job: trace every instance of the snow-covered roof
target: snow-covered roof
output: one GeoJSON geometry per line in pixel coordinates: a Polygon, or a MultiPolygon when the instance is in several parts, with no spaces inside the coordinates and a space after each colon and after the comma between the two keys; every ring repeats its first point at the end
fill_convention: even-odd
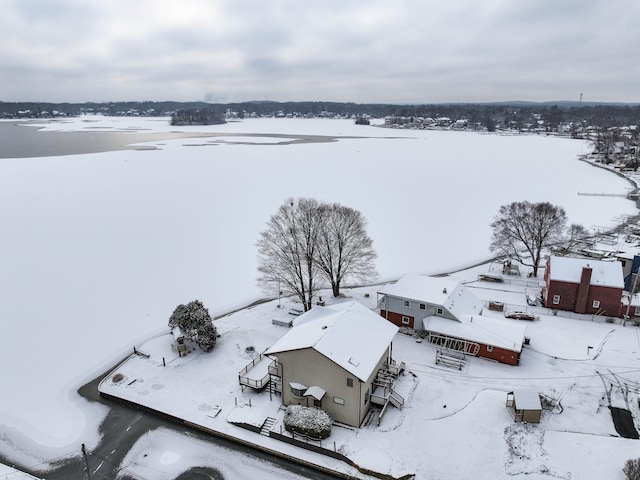
{"type": "Polygon", "coordinates": [[[445,277],[433,277],[411,273],[405,275],[393,284],[384,285],[379,291],[380,294],[398,297],[425,303],[442,306],[457,318],[463,315],[479,315],[482,311],[484,304],[472,292],[459,282],[445,277]]]}
{"type": "Polygon", "coordinates": [[[583,267],[591,267],[592,271],[590,284],[595,285],[619,288],[624,288],[624,282],[621,262],[615,261],[604,261],[585,258],[579,258],[551,256],[549,260],[549,276],[550,280],[574,283],[580,283],[581,276],[583,267]]]}
{"type": "Polygon", "coordinates": [[[542,409],[540,400],[538,392],[525,390],[523,391],[515,391],[511,393],[513,393],[515,406],[518,410],[540,410],[542,409]]]}
{"type": "Polygon", "coordinates": [[[615,257],[620,259],[629,260],[633,260],[635,256],[640,255],[640,253],[637,248],[636,249],[624,251],[619,252],[615,254],[615,257]]]}
{"type": "Polygon", "coordinates": [[[458,322],[439,316],[431,316],[423,319],[423,329],[448,336],[514,351],[521,352],[526,326],[516,322],[473,315],[475,316],[462,316],[458,322]]]}
{"type": "Polygon", "coordinates": [[[304,396],[310,396],[316,399],[317,400],[321,400],[327,392],[325,390],[318,386],[312,386],[305,390],[304,396]]]}
{"type": "Polygon", "coordinates": [[[297,318],[292,328],[271,347],[265,353],[269,355],[288,351],[312,348],[331,360],[361,380],[366,381],[375,368],[383,353],[389,346],[399,328],[357,302],[353,301],[322,307],[316,307],[297,318]]]}

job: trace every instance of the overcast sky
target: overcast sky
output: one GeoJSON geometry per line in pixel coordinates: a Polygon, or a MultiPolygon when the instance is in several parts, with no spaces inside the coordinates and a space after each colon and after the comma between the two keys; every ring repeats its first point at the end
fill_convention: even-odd
{"type": "Polygon", "coordinates": [[[349,101],[360,103],[414,103],[577,100],[611,102],[640,102],[640,2],[636,0],[366,0],[0,0],[0,101],[40,101],[65,102],[136,100],[162,100],[228,102],[255,100],[294,101],[298,100],[349,101]]]}

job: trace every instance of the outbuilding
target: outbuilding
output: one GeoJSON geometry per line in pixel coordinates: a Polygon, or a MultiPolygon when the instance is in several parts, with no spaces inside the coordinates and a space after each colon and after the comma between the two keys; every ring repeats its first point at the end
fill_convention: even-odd
{"type": "Polygon", "coordinates": [[[513,391],[508,393],[506,405],[516,422],[536,423],[540,423],[541,413],[542,409],[539,394],[533,391],[524,391],[513,391]]]}

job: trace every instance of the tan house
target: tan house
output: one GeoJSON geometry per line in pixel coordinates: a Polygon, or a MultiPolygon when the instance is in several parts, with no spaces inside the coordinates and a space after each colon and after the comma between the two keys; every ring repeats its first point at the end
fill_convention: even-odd
{"type": "Polygon", "coordinates": [[[292,329],[263,353],[276,361],[270,367],[280,379],[283,405],[297,404],[321,408],[336,421],[359,428],[374,403],[391,403],[397,406],[404,401],[393,392],[392,383],[383,384],[389,373],[398,373],[398,368],[392,358],[392,341],[399,329],[357,302],[347,302],[323,307],[317,307],[297,318],[292,329]]]}

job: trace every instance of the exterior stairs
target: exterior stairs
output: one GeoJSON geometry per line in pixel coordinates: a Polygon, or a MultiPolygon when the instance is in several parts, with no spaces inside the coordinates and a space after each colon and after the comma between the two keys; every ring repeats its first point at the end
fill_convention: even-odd
{"type": "Polygon", "coordinates": [[[267,417],[262,426],[260,432],[261,435],[270,436],[269,433],[271,429],[276,422],[276,419],[272,417],[267,417]]]}
{"type": "Polygon", "coordinates": [[[400,395],[392,388],[391,388],[388,400],[393,406],[399,409],[402,409],[404,404],[404,398],[400,395]]]}

